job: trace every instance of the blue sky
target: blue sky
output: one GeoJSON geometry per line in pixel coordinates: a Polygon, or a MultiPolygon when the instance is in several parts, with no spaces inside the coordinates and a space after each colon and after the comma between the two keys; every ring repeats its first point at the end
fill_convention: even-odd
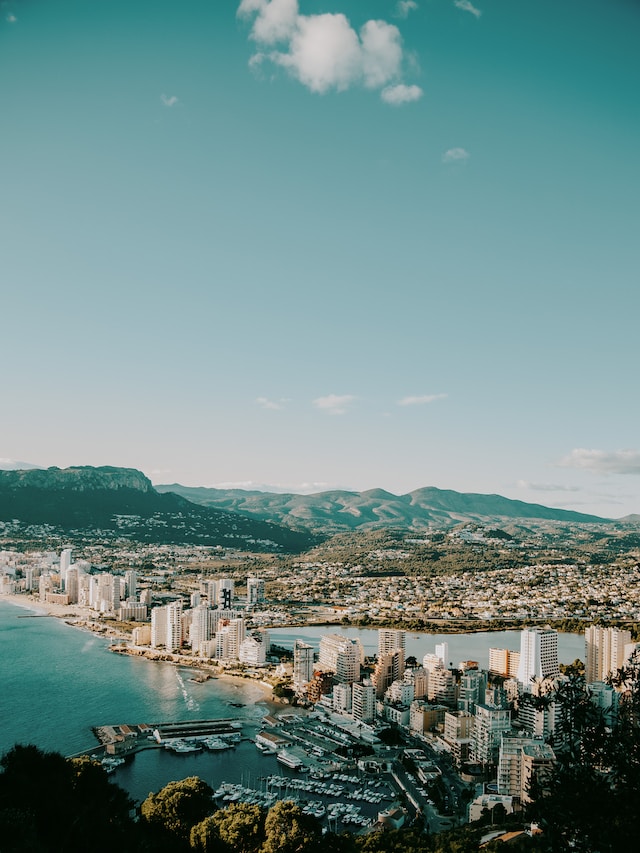
{"type": "Polygon", "coordinates": [[[0,262],[3,371],[0,399],[0,457],[44,465],[109,464],[140,468],[156,482],[264,484],[300,490],[382,487],[399,494],[424,485],[501,495],[615,517],[640,511],[640,456],[637,357],[640,109],[640,6],[630,0],[422,0],[400,3],[377,0],[194,0],[178,5],[162,0],[15,0],[0,3],[0,262]]]}

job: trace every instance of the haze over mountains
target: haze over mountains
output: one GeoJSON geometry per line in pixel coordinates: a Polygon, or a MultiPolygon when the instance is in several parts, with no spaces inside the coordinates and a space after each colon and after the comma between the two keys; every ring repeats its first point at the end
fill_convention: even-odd
{"type": "Polygon", "coordinates": [[[414,531],[442,530],[463,523],[501,524],[508,520],[545,520],[570,523],[601,523],[609,521],[600,517],[508,499],[498,495],[468,494],[428,486],[400,496],[378,488],[361,492],[336,490],[307,495],[224,489],[186,487],[176,483],[156,486],[140,471],[125,468],[80,466],[68,468],[0,470],[0,522],[47,526],[61,531],[94,532],[147,542],[216,545],[256,551],[302,552],[326,537],[344,531],[387,529],[414,531]]]}
{"type": "Polygon", "coordinates": [[[173,484],[155,486],[159,492],[173,492],[202,505],[237,512],[301,529],[330,532],[391,527],[415,530],[449,527],[464,522],[495,521],[502,518],[516,518],[590,523],[605,521],[600,517],[508,499],[497,495],[467,494],[430,487],[422,488],[400,496],[381,489],[358,492],[335,490],[310,495],[282,494],[234,489],[196,488],[173,484]]]}
{"type": "Polygon", "coordinates": [[[302,551],[314,544],[314,538],[306,533],[220,509],[206,507],[189,501],[179,495],[158,493],[145,475],[135,469],[83,466],[79,467],[0,471],[0,521],[32,526],[46,526],[55,531],[94,533],[146,542],[182,544],[218,545],[246,550],[292,552],[302,551]]]}

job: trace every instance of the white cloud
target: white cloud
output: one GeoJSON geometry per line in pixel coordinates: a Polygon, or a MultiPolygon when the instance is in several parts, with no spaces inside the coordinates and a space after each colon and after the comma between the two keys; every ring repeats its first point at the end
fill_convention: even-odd
{"type": "Polygon", "coordinates": [[[460,147],[456,147],[447,150],[442,156],[442,162],[444,163],[463,162],[469,159],[470,155],[466,149],[460,147]]]}
{"type": "Polygon", "coordinates": [[[454,5],[459,9],[470,13],[478,19],[482,14],[481,10],[473,6],[470,0],[454,0],[454,5]]]}
{"type": "Polygon", "coordinates": [[[257,0],[242,0],[237,13],[239,17],[246,19],[256,15],[250,35],[256,41],[266,44],[272,44],[289,39],[294,31],[299,14],[298,0],[257,0]]]}
{"type": "Polygon", "coordinates": [[[17,17],[11,13],[6,16],[6,21],[9,23],[16,23],[17,21],[17,17]]]}
{"type": "Polygon", "coordinates": [[[570,454],[563,458],[558,465],[562,467],[568,467],[608,474],[621,474],[640,475],[640,451],[634,450],[621,450],[612,452],[594,449],[577,448],[572,450],[570,454]]]}
{"type": "Polygon", "coordinates": [[[429,404],[438,400],[446,398],[448,394],[433,394],[431,395],[423,395],[407,396],[398,401],[398,405],[403,406],[422,405],[429,404]]]}
{"type": "Polygon", "coordinates": [[[413,0],[399,0],[396,5],[395,14],[397,17],[405,19],[407,18],[411,11],[414,11],[418,9],[418,3],[413,0]]]}
{"type": "Polygon", "coordinates": [[[423,94],[423,90],[418,85],[413,85],[397,84],[397,85],[385,87],[381,93],[381,97],[384,102],[396,106],[415,101],[421,98],[423,94]]]}
{"type": "MultiPolygon", "coordinates": [[[[368,20],[357,32],[343,13],[326,13],[314,15],[300,15],[297,0],[242,0],[238,9],[238,17],[253,20],[250,36],[260,47],[249,61],[254,68],[268,60],[285,69],[296,79],[312,91],[321,94],[334,90],[340,92],[356,85],[377,89],[400,81],[403,58],[402,37],[397,27],[382,20],[368,20]],[[282,49],[264,50],[280,44],[282,49]]],[[[405,87],[413,93],[407,100],[414,100],[419,96],[412,87],[405,87]]]]}
{"type": "Polygon", "coordinates": [[[259,397],[255,400],[262,408],[272,410],[279,410],[283,408],[283,404],[284,400],[276,401],[270,399],[265,397],[259,397]]]}
{"type": "Polygon", "coordinates": [[[179,101],[178,97],[174,95],[168,97],[165,93],[161,95],[161,100],[164,106],[170,108],[176,105],[179,101]]]}
{"type": "Polygon", "coordinates": [[[248,491],[254,491],[284,494],[312,494],[333,489],[339,489],[344,488],[339,486],[324,482],[306,482],[295,484],[267,484],[254,481],[230,481],[208,485],[204,488],[227,489],[240,489],[248,491]]]}
{"type": "Polygon", "coordinates": [[[548,483],[533,483],[522,479],[517,481],[516,486],[520,489],[524,489],[533,491],[554,492],[577,492],[582,490],[578,487],[548,483]]]}
{"type": "Polygon", "coordinates": [[[323,410],[332,415],[340,415],[345,413],[349,404],[356,398],[352,395],[339,395],[331,394],[313,400],[313,405],[317,408],[323,410]]]}

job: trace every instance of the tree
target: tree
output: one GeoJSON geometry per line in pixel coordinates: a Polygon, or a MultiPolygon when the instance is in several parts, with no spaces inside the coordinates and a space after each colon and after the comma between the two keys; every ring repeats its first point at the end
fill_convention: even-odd
{"type": "Polygon", "coordinates": [[[212,788],[198,777],[189,777],[181,781],[170,782],[156,794],[150,793],[141,806],[141,816],[158,846],[164,845],[169,847],[169,840],[182,842],[181,846],[187,849],[192,827],[202,821],[212,810],[212,788]]]}
{"type": "Polygon", "coordinates": [[[60,753],[43,751],[33,745],[16,745],[0,759],[0,849],[5,853],[41,853],[63,850],[67,853],[85,853],[89,837],[92,851],[111,853],[115,849],[123,852],[136,849],[137,832],[129,814],[133,804],[124,790],[111,782],[101,765],[88,758],[67,760],[60,753]]]}
{"type": "Polygon", "coordinates": [[[216,812],[191,829],[191,847],[199,853],[212,853],[212,851],[228,851],[228,853],[257,853],[265,839],[265,813],[259,806],[250,804],[234,804],[216,812]]]}
{"type": "Polygon", "coordinates": [[[320,842],[322,838],[321,825],[317,819],[303,814],[299,806],[290,801],[279,801],[270,808],[265,821],[265,839],[261,849],[263,853],[313,853],[321,850],[320,842]]]}
{"type": "Polygon", "coordinates": [[[552,770],[533,782],[531,792],[534,802],[528,807],[528,816],[543,826],[551,850],[579,853],[618,851],[634,848],[637,842],[636,834],[640,808],[640,669],[635,661],[613,679],[623,691],[617,718],[612,725],[592,702],[583,677],[571,675],[557,690],[553,699],[560,711],[560,741],[555,748],[557,760],[552,770]]]}

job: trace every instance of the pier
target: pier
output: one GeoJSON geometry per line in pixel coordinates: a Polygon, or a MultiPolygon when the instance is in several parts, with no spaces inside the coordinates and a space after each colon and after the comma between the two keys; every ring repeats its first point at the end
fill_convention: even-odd
{"type": "Polygon", "coordinates": [[[118,755],[132,753],[151,746],[157,746],[176,739],[203,738],[213,736],[238,734],[242,728],[242,721],[235,719],[215,719],[209,720],[174,721],[157,723],[107,725],[94,728],[93,732],[108,755],[118,755]]]}

